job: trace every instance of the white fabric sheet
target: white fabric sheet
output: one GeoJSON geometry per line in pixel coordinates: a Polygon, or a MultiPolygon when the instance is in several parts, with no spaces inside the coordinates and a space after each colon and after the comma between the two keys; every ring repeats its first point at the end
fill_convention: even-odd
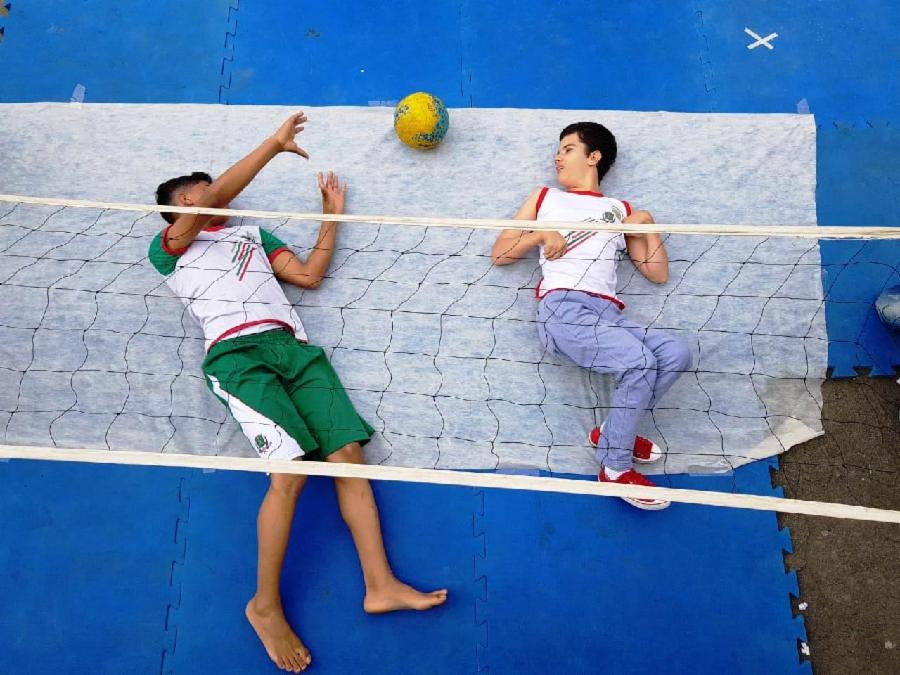
{"type": "MultiPolygon", "coordinates": [[[[586,474],[597,470],[586,432],[603,418],[613,382],[542,353],[534,327],[536,259],[495,269],[488,258],[495,231],[344,224],[329,278],[318,291],[289,290],[313,342],[325,346],[358,408],[380,432],[366,448],[369,462],[437,468],[527,468],[586,474]]],[[[552,160],[560,129],[572,121],[599,120],[616,133],[620,158],[602,186],[603,192],[650,210],[661,223],[815,224],[815,128],[812,116],[696,114],[506,109],[452,109],[450,132],[441,147],[428,153],[405,148],[393,135],[391,108],[307,108],[310,121],[300,139],[312,161],[287,154],[276,158],[233,205],[238,208],[311,211],[319,207],[314,171],[333,169],[349,181],[350,213],[510,218],[533,188],[554,182],[552,160]]],[[[148,241],[164,224],[157,214],[0,205],[0,443],[254,456],[249,444],[202,381],[202,336],[145,258],[148,241]]],[[[693,347],[697,372],[684,375],[644,424],[643,431],[668,453],[655,472],[716,472],[777,453],[822,433],[820,384],[825,375],[827,344],[817,242],[774,237],[707,237],[682,235],[668,238],[672,279],[662,288],[644,281],[627,261],[619,265],[619,290],[632,320],[680,332],[693,347]]],[[[150,203],[157,183],[196,169],[218,174],[274,130],[293,109],[255,106],[17,104],[0,106],[4,130],[0,140],[3,193],[150,203]]],[[[314,241],[316,224],[259,220],[300,252],[314,241]]]]}

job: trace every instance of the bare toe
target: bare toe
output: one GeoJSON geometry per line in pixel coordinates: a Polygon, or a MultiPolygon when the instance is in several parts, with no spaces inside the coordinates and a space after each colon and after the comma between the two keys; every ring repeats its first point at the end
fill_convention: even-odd
{"type": "Polygon", "coordinates": [[[290,627],[280,607],[261,607],[253,598],[248,602],[245,612],[248,620],[258,636],[272,661],[281,669],[292,672],[300,672],[306,669],[311,660],[309,652],[290,627]]]}

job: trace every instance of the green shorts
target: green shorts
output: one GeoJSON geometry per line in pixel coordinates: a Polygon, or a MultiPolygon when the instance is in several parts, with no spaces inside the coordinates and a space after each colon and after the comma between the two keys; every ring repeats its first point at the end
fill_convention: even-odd
{"type": "Polygon", "coordinates": [[[338,377],[321,348],[300,342],[288,331],[278,329],[221,341],[210,349],[202,365],[207,383],[212,392],[225,403],[260,456],[269,459],[306,459],[321,460],[351,442],[367,443],[374,430],[355,410],[338,377]]]}

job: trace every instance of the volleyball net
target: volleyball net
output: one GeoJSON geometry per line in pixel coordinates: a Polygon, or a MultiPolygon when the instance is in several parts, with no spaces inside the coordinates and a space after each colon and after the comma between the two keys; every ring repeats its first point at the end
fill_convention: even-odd
{"type": "MultiPolygon", "coordinates": [[[[277,467],[279,471],[336,475],[345,470],[376,478],[615,495],[635,488],[523,475],[486,473],[596,474],[597,463],[586,433],[607,418],[615,383],[612,376],[593,373],[546,351],[537,338],[535,287],[541,274],[534,258],[508,267],[493,266],[490,253],[498,228],[520,226],[516,221],[398,216],[344,215],[329,275],[318,290],[284,287],[312,342],[324,348],[360,414],[377,430],[366,449],[367,467],[333,467],[309,462],[277,467]]],[[[0,456],[271,471],[206,384],[200,369],[206,350],[199,326],[147,259],[148,244],[164,225],[155,206],[7,196],[0,196],[0,456]]],[[[647,472],[661,474],[726,474],[745,463],[779,454],[823,433],[822,385],[827,373],[826,304],[830,299],[822,280],[819,240],[840,240],[864,253],[869,241],[900,238],[900,228],[690,225],[578,225],[579,230],[662,231],[670,256],[670,280],[663,286],[648,283],[626,259],[619,264],[619,294],[631,319],[649,329],[675,333],[689,344],[694,363],[646,416],[639,433],[657,442],[665,456],[647,472]]],[[[315,244],[316,223],[330,217],[313,213],[164,208],[168,211],[207,212],[230,216],[230,223],[263,227],[285,241],[302,258],[315,244]]],[[[815,506],[739,494],[669,495],[673,500],[805,513],[894,520],[892,512],[874,512],[860,504],[815,506]]],[[[576,224],[540,222],[528,227],[572,230],[576,224]]]]}

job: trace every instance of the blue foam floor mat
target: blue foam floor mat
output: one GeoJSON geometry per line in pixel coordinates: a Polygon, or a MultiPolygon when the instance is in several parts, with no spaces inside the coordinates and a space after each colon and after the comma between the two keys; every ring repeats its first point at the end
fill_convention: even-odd
{"type": "MultiPolygon", "coordinates": [[[[451,600],[435,612],[369,616],[362,611],[364,585],[352,541],[340,516],[331,480],[310,478],[302,496],[285,565],[283,600],[286,614],[312,652],[317,671],[336,673],[457,673],[458,663],[473,660],[476,638],[472,599],[474,542],[472,517],[474,498],[472,490],[413,485],[375,484],[388,553],[398,577],[423,589],[449,588],[451,600]]],[[[259,475],[217,473],[213,475],[197,475],[190,481],[191,511],[185,535],[187,549],[184,566],[175,573],[182,600],[174,621],[178,632],[174,657],[163,672],[196,673],[199,662],[207,673],[259,673],[268,659],[243,616],[244,606],[255,590],[256,548],[256,513],[268,479],[259,475]]]]}
{"type": "Polygon", "coordinates": [[[231,0],[133,2],[126,5],[114,2],[71,2],[64,0],[43,0],[39,2],[13,2],[9,14],[4,20],[5,34],[0,46],[1,85],[0,102],[69,101],[76,84],[84,85],[86,102],[152,102],[215,103],[221,78],[231,0]]]}
{"type": "Polygon", "coordinates": [[[675,110],[708,110],[703,70],[698,67],[699,44],[694,31],[694,14],[687,5],[633,2],[599,3],[583,0],[559,4],[522,2],[515,5],[469,2],[422,2],[377,0],[355,6],[353,22],[327,4],[304,3],[243,5],[238,12],[231,88],[227,95],[230,103],[279,103],[302,101],[322,105],[365,105],[372,101],[396,100],[409,92],[424,89],[438,93],[450,107],[529,107],[655,110],[661,105],[675,110]],[[666,50],[634,49],[629,39],[621,39],[626,26],[641,26],[642,41],[666,40],[666,50]],[[603,37],[587,40],[572,29],[573,16],[603,37]],[[669,40],[671,33],[690,36],[685,40],[669,40]],[[579,48],[595,53],[572,58],[579,48]],[[644,86],[622,86],[623,82],[642,82],[644,86]],[[581,85],[588,82],[610,83],[594,87],[581,85]]]}
{"type": "Polygon", "coordinates": [[[714,0],[697,0],[692,3],[704,43],[704,61],[708,64],[710,81],[719,112],[794,113],[803,99],[810,111],[828,125],[833,121],[862,125],[897,119],[900,81],[884,74],[893,72],[900,55],[900,46],[893,37],[900,19],[900,5],[889,0],[859,0],[850,14],[842,4],[805,0],[787,3],[776,0],[753,0],[736,6],[714,0]],[[749,29],[764,38],[777,33],[768,43],[772,50],[762,45],[748,49],[757,40],[744,31],[749,29]],[[848,39],[864,35],[865,39],[848,39]]]}
{"type": "Polygon", "coordinates": [[[559,7],[528,1],[501,7],[469,2],[416,3],[409,0],[363,2],[339,12],[327,5],[304,3],[242,3],[237,0],[135,2],[127,13],[114,3],[48,0],[38,3],[15,3],[2,20],[3,102],[68,100],[75,83],[85,84],[90,102],[223,102],[257,104],[363,105],[373,100],[393,100],[414,89],[425,88],[441,94],[449,105],[739,112],[795,112],[802,98],[821,121],[860,124],[897,120],[898,81],[883,76],[892,71],[900,53],[892,34],[900,18],[900,6],[885,0],[862,0],[851,17],[841,5],[808,0],[787,4],[773,0],[752,0],[737,11],[723,4],[698,0],[653,5],[635,0],[598,3],[580,0],[559,7]],[[755,40],[743,32],[747,27],[763,36],[778,32],[771,49],[746,49],[755,40]],[[599,37],[591,43],[572,30],[572,17],[593,28],[599,37]],[[654,48],[635,50],[624,36],[637,37],[654,48]],[[92,48],[83,48],[88,35],[92,48]]]}
{"type": "MultiPolygon", "coordinates": [[[[678,505],[658,514],[639,511],[618,500],[585,500],[574,496],[486,491],[479,523],[484,552],[476,567],[486,590],[475,615],[486,625],[488,638],[478,663],[492,672],[729,673],[788,673],[811,672],[807,664],[798,663],[797,639],[805,639],[801,618],[793,619],[787,597],[798,592],[794,574],[785,574],[782,549],[791,550],[788,532],[777,530],[775,514],[678,505]]],[[[772,494],[767,462],[757,462],[723,478],[671,477],[667,482],[673,487],[772,494]]]]}
{"type": "Polygon", "coordinates": [[[116,675],[159,672],[163,652],[167,649],[166,618],[168,608],[178,603],[172,582],[173,562],[183,556],[183,547],[176,542],[176,531],[187,513],[181,490],[185,473],[177,470],[17,461],[0,464],[0,598],[4,599],[0,620],[0,671],[6,675],[46,673],[87,673],[116,675]]]}
{"type": "MultiPolygon", "coordinates": [[[[900,334],[890,331],[878,317],[873,303],[884,289],[900,283],[900,240],[874,241],[823,241],[820,246],[823,269],[823,285],[826,295],[826,317],[829,340],[829,363],[836,377],[856,376],[855,367],[869,367],[872,375],[892,376],[895,366],[900,367],[900,334]]],[[[820,225],[897,225],[896,204],[900,203],[900,185],[889,169],[900,150],[900,130],[884,125],[873,126],[823,125],[818,132],[818,168],[817,211],[820,225]]]]}
{"type": "MultiPolygon", "coordinates": [[[[435,611],[370,617],[361,611],[362,581],[352,544],[339,515],[330,481],[311,479],[301,501],[283,583],[286,610],[313,651],[317,671],[374,673],[545,672],[787,673],[810,672],[798,659],[796,641],[805,638],[801,619],[792,619],[788,594],[797,592],[794,575],[783,572],[782,549],[791,547],[787,531],[778,531],[774,514],[675,505],[665,513],[641,513],[614,499],[385,483],[376,484],[388,549],[398,575],[417,585],[450,588],[449,604],[435,611]],[[628,591],[611,596],[601,591],[609,582],[628,591]]],[[[267,657],[241,614],[255,582],[255,516],[267,479],[251,474],[17,461],[0,465],[2,483],[20,487],[0,493],[0,557],[7,571],[0,584],[7,606],[0,620],[4,674],[45,673],[230,673],[267,672],[267,657]]],[[[672,477],[672,485],[771,494],[767,462],[759,462],[727,478],[672,477]]]]}

